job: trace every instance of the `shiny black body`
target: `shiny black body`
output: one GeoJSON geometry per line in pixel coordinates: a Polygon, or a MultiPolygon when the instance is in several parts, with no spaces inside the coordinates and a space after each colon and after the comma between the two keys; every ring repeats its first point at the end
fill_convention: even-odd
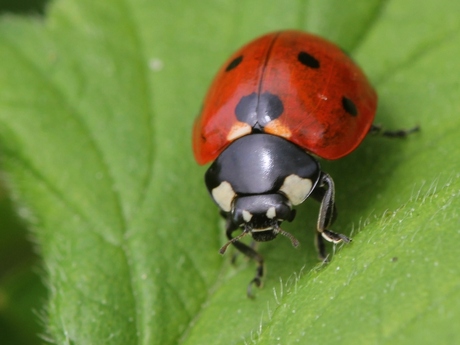
{"type": "Polygon", "coordinates": [[[222,211],[222,215],[227,219],[227,231],[232,232],[240,227],[245,228],[252,236],[255,241],[262,242],[274,239],[279,234],[276,230],[283,221],[292,221],[296,215],[289,198],[280,189],[288,176],[294,175],[311,181],[312,187],[305,197],[306,198],[316,185],[320,176],[320,168],[316,160],[296,145],[280,137],[267,134],[258,133],[243,137],[237,140],[224,150],[207,171],[205,177],[205,183],[210,193],[224,181],[230,184],[235,194],[230,212],[222,211]],[[275,210],[276,218],[268,218],[266,214],[270,206],[275,210]],[[249,212],[252,216],[250,221],[244,219],[243,211],[249,212]]]}
{"type": "Polygon", "coordinates": [[[205,177],[205,182],[209,192],[223,181],[228,181],[237,195],[252,195],[277,193],[282,185],[286,177],[292,174],[312,180],[314,188],[320,176],[320,167],[316,160],[296,145],[280,137],[267,134],[253,134],[241,138],[232,143],[214,162],[207,171],[205,177]]]}

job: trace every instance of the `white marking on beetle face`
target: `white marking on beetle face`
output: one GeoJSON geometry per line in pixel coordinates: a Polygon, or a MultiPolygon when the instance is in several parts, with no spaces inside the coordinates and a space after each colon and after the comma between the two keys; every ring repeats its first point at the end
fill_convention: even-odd
{"type": "Polygon", "coordinates": [[[250,222],[250,220],[251,220],[253,216],[249,211],[245,210],[242,211],[243,218],[245,222],[250,222]]]}
{"type": "Polygon", "coordinates": [[[229,182],[225,181],[223,181],[219,186],[214,188],[211,193],[213,198],[218,205],[222,210],[226,212],[230,212],[231,211],[233,199],[235,198],[236,194],[233,189],[229,182]]]}
{"type": "Polygon", "coordinates": [[[312,188],[312,181],[306,178],[302,178],[295,174],[291,174],[285,178],[284,182],[280,189],[289,199],[293,205],[297,205],[303,202],[309,194],[312,188]]]}
{"type": "Polygon", "coordinates": [[[274,206],[272,206],[267,210],[266,215],[266,217],[270,219],[272,219],[276,217],[276,210],[274,206]]]}

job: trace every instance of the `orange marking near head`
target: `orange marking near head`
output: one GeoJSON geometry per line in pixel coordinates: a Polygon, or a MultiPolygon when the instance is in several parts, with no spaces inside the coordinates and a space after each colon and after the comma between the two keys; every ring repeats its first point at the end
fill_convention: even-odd
{"type": "Polygon", "coordinates": [[[292,135],[292,133],[289,129],[289,128],[283,125],[280,120],[276,119],[267,124],[264,128],[264,132],[270,134],[276,135],[285,138],[290,138],[292,135]]]}

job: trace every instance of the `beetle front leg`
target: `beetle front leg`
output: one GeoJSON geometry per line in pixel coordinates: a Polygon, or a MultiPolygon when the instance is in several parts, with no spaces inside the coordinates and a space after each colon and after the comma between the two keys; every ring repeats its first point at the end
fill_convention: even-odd
{"type": "Polygon", "coordinates": [[[335,187],[332,178],[327,174],[323,172],[320,178],[319,185],[312,195],[317,200],[321,202],[317,225],[317,234],[315,243],[320,257],[322,260],[326,260],[327,256],[325,248],[324,239],[330,242],[337,243],[344,242],[348,243],[352,240],[344,235],[329,230],[329,228],[335,220],[337,214],[335,204],[335,187]]]}
{"type": "MultiPolygon", "coordinates": [[[[229,218],[227,218],[226,229],[226,235],[229,241],[227,244],[230,243],[240,252],[249,258],[255,260],[257,264],[256,273],[254,277],[248,285],[247,290],[247,297],[254,298],[252,291],[252,286],[254,285],[258,287],[262,287],[262,280],[264,273],[264,259],[256,250],[249,246],[239,241],[232,237],[232,233],[238,229],[229,218]]],[[[244,236],[244,233],[238,236],[238,238],[244,236]]],[[[222,248],[221,251],[222,254],[222,248]]]]}

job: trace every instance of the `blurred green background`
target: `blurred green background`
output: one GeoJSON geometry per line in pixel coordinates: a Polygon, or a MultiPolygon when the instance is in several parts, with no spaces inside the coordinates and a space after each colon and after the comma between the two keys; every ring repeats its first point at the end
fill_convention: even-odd
{"type": "Polygon", "coordinates": [[[0,14],[10,13],[23,14],[29,15],[30,14],[44,14],[46,3],[49,1],[41,0],[0,0],[0,14]]]}
{"type": "MultiPolygon", "coordinates": [[[[0,180],[0,329],[1,345],[43,344],[38,335],[43,333],[40,318],[43,303],[46,299],[46,289],[39,275],[40,264],[38,255],[34,251],[32,240],[21,222],[16,215],[11,198],[6,191],[3,180],[0,180]]],[[[47,1],[41,0],[0,0],[0,15],[16,14],[21,15],[43,15],[47,1]]]]}

